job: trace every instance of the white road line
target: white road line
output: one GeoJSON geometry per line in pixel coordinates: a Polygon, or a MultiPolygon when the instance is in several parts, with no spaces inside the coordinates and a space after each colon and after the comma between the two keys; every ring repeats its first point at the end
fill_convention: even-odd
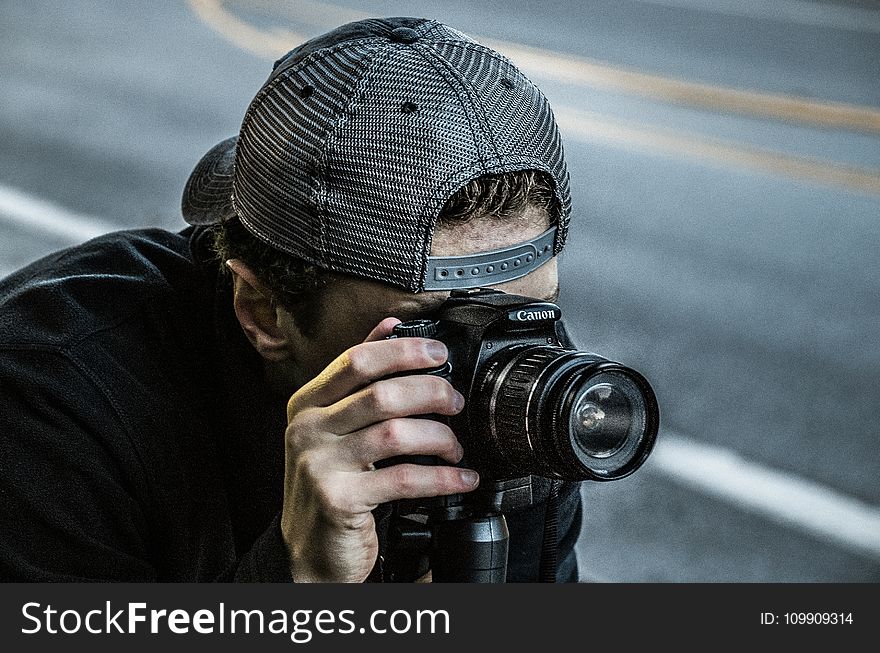
{"type": "Polygon", "coordinates": [[[753,512],[761,514],[779,523],[794,527],[858,553],[880,560],[880,508],[818,484],[750,461],[729,450],[704,444],[675,433],[663,432],[658,438],[656,446],[649,459],[652,468],[675,481],[753,512]]]}
{"type": "MultiPolygon", "coordinates": [[[[697,490],[856,551],[880,559],[880,509],[826,487],[749,461],[729,450],[703,444],[675,433],[663,432],[649,460],[651,467],[657,472],[697,490]]],[[[76,242],[88,239],[119,228],[91,216],[71,212],[57,205],[0,184],[0,221],[4,220],[39,234],[49,235],[76,242]]],[[[12,270],[0,270],[0,277],[12,270]]]]}
{"type": "Polygon", "coordinates": [[[832,28],[860,32],[880,33],[880,11],[864,8],[825,4],[821,2],[798,0],[717,0],[635,0],[641,3],[688,9],[730,16],[774,20],[789,23],[832,28]]]}
{"type": "Polygon", "coordinates": [[[96,217],[73,212],[46,200],[40,199],[8,186],[0,185],[0,220],[37,233],[63,239],[72,243],[84,241],[109,232],[119,230],[119,226],[107,223],[96,217]]]}

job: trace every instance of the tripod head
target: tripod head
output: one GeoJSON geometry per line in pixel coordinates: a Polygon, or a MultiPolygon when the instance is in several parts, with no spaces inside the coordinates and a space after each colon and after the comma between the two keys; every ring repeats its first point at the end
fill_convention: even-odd
{"type": "Polygon", "coordinates": [[[434,582],[502,583],[506,581],[509,535],[504,513],[530,506],[534,500],[532,476],[520,478],[485,482],[474,492],[420,500],[398,502],[391,517],[388,550],[388,565],[385,571],[386,578],[392,582],[414,578],[421,569],[431,568],[434,582]]]}

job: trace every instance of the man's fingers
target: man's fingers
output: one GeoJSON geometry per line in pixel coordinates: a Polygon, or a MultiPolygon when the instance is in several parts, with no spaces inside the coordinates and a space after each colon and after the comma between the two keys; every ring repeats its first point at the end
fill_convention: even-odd
{"type": "Polygon", "coordinates": [[[451,463],[457,463],[463,457],[463,450],[452,430],[446,425],[432,419],[399,418],[384,421],[343,437],[340,457],[345,456],[348,462],[354,466],[363,469],[378,461],[401,455],[429,455],[438,456],[451,463]]]}
{"type": "Polygon", "coordinates": [[[384,377],[402,372],[438,367],[446,361],[448,353],[445,345],[438,340],[406,337],[387,340],[383,339],[359,344],[347,350],[333,361],[324,371],[294,394],[288,404],[288,418],[303,408],[328,406],[384,377]]]}
{"type": "Polygon", "coordinates": [[[396,325],[402,323],[399,319],[392,317],[388,317],[381,321],[368,335],[363,342],[372,342],[386,339],[392,333],[393,329],[396,325]]]}
{"type": "Polygon", "coordinates": [[[443,378],[421,374],[386,379],[377,381],[325,409],[323,427],[332,433],[349,434],[377,423],[396,418],[432,414],[455,415],[464,407],[464,397],[443,378]]]}
{"type": "Polygon", "coordinates": [[[362,485],[363,498],[371,506],[400,499],[411,499],[470,492],[476,488],[479,482],[479,477],[476,471],[455,467],[412,464],[399,464],[393,466],[363,473],[370,479],[362,485]]]}

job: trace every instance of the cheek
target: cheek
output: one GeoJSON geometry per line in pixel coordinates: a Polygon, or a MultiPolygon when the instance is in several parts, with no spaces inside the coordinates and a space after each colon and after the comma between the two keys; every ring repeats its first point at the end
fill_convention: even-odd
{"type": "Polygon", "coordinates": [[[304,372],[310,377],[314,377],[342,353],[353,346],[363,342],[372,329],[386,316],[382,315],[378,317],[371,315],[369,311],[360,310],[358,306],[350,303],[335,302],[331,305],[323,307],[323,313],[312,337],[302,339],[297,358],[304,372]]]}
{"type": "Polygon", "coordinates": [[[322,370],[334,359],[349,348],[360,342],[363,338],[359,338],[359,330],[356,322],[346,320],[342,315],[332,314],[325,317],[318,326],[316,332],[306,345],[303,358],[309,361],[310,372],[315,375],[322,370]]]}

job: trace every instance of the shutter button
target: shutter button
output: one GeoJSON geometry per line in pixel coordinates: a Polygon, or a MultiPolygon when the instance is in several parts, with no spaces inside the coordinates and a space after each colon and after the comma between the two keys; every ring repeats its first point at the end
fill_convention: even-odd
{"type": "Polygon", "coordinates": [[[420,38],[418,32],[414,29],[407,27],[398,27],[390,32],[389,38],[393,41],[404,43],[410,43],[414,42],[420,38]]]}

